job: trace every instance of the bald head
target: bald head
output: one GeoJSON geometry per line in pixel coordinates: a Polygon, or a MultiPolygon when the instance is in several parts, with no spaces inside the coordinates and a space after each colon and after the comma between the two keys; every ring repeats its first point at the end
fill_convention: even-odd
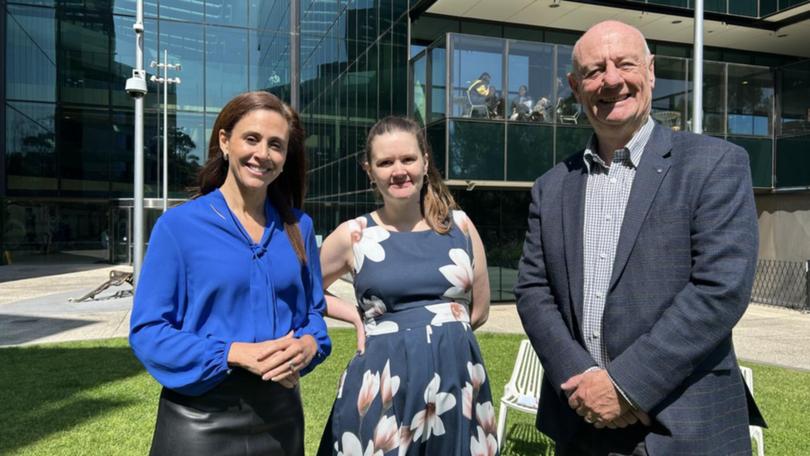
{"type": "Polygon", "coordinates": [[[646,58],[652,56],[647,43],[642,33],[636,28],[622,22],[614,20],[606,20],[598,23],[590,27],[575,43],[572,55],[572,67],[574,76],[579,78],[580,70],[580,57],[583,47],[588,47],[597,46],[604,42],[605,38],[610,35],[615,34],[622,36],[622,39],[630,41],[632,46],[639,46],[646,58]]]}
{"type": "Polygon", "coordinates": [[[599,140],[600,150],[606,144],[605,153],[609,155],[617,148],[623,147],[636,131],[647,121],[651,107],[652,93],[655,84],[654,61],[643,36],[636,28],[617,21],[605,21],[592,26],[577,42],[574,47],[572,72],[568,76],[569,85],[578,102],[586,114],[599,140]]]}

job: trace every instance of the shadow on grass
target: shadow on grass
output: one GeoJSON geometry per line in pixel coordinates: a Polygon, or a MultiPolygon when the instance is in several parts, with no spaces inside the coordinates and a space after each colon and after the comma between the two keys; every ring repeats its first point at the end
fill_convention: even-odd
{"type": "Polygon", "coordinates": [[[138,375],[144,370],[126,345],[126,340],[121,340],[113,346],[93,346],[93,341],[73,345],[68,348],[41,346],[6,348],[0,349],[0,390],[3,397],[3,411],[0,415],[0,454],[10,453],[58,433],[64,432],[115,410],[132,404],[136,399],[105,396],[102,386],[138,375]]]}
{"type": "Polygon", "coordinates": [[[501,456],[553,456],[554,452],[554,446],[553,441],[538,431],[533,424],[525,423],[516,423],[507,428],[501,448],[501,456]]]}

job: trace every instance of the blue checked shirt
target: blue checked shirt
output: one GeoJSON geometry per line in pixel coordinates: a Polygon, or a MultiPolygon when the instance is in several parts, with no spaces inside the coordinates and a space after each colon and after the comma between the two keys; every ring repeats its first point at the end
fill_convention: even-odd
{"type": "Polygon", "coordinates": [[[625,147],[614,151],[612,163],[607,164],[598,155],[596,137],[592,137],[584,152],[585,165],[588,171],[585,206],[584,239],[584,295],[582,332],[588,351],[600,367],[608,368],[609,360],[604,342],[602,322],[606,297],[615,259],[615,255],[624,215],[638,164],[655,125],[654,121],[648,117],[647,122],[633,136],[625,147]]]}

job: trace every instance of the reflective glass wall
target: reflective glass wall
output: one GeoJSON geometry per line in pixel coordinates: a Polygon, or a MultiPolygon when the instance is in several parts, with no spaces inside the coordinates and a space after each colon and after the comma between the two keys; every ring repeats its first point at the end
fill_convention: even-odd
{"type": "Polygon", "coordinates": [[[370,189],[369,180],[361,166],[367,131],[374,122],[388,114],[405,114],[407,110],[408,90],[407,84],[408,72],[407,2],[394,0],[372,1],[303,1],[301,13],[301,112],[307,132],[307,148],[310,159],[309,185],[306,208],[316,222],[316,233],[325,236],[341,222],[376,208],[377,204],[370,189]]]}
{"type": "MultiPolygon", "coordinates": [[[[135,51],[134,22],[135,0],[77,2],[64,0],[42,1],[4,1],[5,63],[3,68],[5,136],[2,152],[5,174],[2,249],[16,252],[17,261],[30,254],[103,250],[111,231],[109,219],[111,200],[132,196],[133,130],[133,103],[123,90],[125,80],[131,76],[135,51]]],[[[148,79],[157,73],[148,63],[163,60],[163,49],[168,50],[169,63],[180,63],[183,71],[168,74],[181,79],[181,84],[168,86],[168,165],[170,198],[187,197],[197,170],[205,159],[210,128],[221,107],[233,96],[246,90],[267,89],[286,97],[289,91],[289,0],[145,0],[144,62],[148,79]]],[[[162,196],[162,95],[158,98],[158,85],[149,81],[145,107],[145,197],[156,198],[162,196]]]]}
{"type": "MultiPolygon", "coordinates": [[[[415,117],[425,122],[434,148],[444,152],[443,171],[450,184],[469,185],[470,180],[496,185],[498,181],[529,183],[556,163],[585,146],[591,132],[587,117],[573,95],[567,80],[572,54],[572,46],[450,33],[416,55],[412,61],[412,95],[410,109],[415,117]],[[445,105],[445,110],[425,108],[445,105]],[[432,89],[434,84],[441,85],[439,90],[432,89]]],[[[739,144],[749,152],[755,187],[771,188],[774,146],[775,92],[774,76],[779,70],[761,66],[707,61],[704,65],[704,132],[739,144]]],[[[655,56],[656,81],[652,102],[652,117],[659,123],[676,131],[691,129],[691,59],[655,56]]]]}
{"type": "Polygon", "coordinates": [[[780,121],[777,126],[777,150],[775,172],[776,185],[780,187],[805,187],[810,186],[810,142],[810,60],[782,67],[779,72],[780,102],[780,121]]]}

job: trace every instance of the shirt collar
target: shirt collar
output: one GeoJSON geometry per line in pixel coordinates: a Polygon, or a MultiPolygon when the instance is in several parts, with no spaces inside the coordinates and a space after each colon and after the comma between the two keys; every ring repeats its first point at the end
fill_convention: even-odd
{"type": "MultiPolygon", "coordinates": [[[[620,158],[624,158],[623,163],[634,168],[637,168],[644,150],[648,142],[655,125],[655,123],[650,115],[644,125],[633,135],[624,148],[614,151],[614,157],[620,158]],[[629,151],[629,163],[626,161],[626,151],[629,151]]],[[[592,171],[591,167],[594,162],[604,168],[610,168],[596,152],[597,146],[597,139],[594,133],[589,140],[584,152],[583,158],[588,174],[592,171]]]]}

